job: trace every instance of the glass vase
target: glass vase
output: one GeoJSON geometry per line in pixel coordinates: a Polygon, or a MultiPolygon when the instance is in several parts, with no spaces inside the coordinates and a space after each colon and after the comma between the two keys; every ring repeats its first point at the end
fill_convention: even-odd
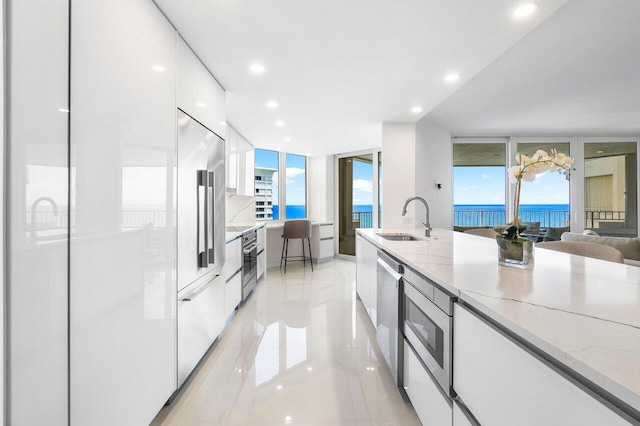
{"type": "Polygon", "coordinates": [[[534,256],[534,241],[522,238],[518,238],[514,240],[508,240],[499,236],[495,238],[498,240],[499,258],[499,263],[502,265],[514,267],[525,268],[533,266],[534,256]]]}

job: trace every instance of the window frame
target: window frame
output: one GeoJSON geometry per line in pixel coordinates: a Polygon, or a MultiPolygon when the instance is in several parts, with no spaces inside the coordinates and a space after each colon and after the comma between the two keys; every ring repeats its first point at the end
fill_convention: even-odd
{"type": "MultiPolygon", "coordinates": [[[[308,175],[309,169],[309,157],[306,155],[290,152],[278,151],[270,149],[256,147],[255,150],[268,151],[278,153],[278,169],[277,173],[278,177],[278,187],[277,185],[278,195],[277,199],[278,205],[278,219],[255,218],[257,222],[283,222],[287,220],[286,213],[286,155],[289,154],[304,157],[305,165],[305,195],[304,199],[305,213],[305,217],[300,219],[309,219],[309,179],[308,175]]],[[[255,178],[255,170],[256,166],[254,162],[254,180],[255,178]]]]}

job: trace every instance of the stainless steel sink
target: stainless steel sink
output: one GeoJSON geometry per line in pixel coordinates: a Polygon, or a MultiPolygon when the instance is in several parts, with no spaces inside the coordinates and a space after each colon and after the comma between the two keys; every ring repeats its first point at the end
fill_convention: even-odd
{"type": "Polygon", "coordinates": [[[414,235],[401,233],[377,233],[378,236],[385,239],[393,241],[415,241],[426,240],[426,237],[419,237],[414,235]]]}

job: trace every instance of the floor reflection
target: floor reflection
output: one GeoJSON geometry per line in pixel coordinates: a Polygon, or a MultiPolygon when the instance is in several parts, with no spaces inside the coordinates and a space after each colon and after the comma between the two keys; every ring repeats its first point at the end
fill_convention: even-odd
{"type": "Polygon", "coordinates": [[[288,268],[286,276],[276,268],[269,270],[253,295],[237,314],[222,337],[172,404],[161,411],[153,424],[158,425],[244,424],[249,425],[283,424],[342,424],[365,425],[369,424],[404,425],[420,424],[411,405],[403,400],[395,385],[376,344],[375,331],[361,304],[355,300],[355,263],[336,260],[316,266],[314,272],[297,264],[288,268]]]}

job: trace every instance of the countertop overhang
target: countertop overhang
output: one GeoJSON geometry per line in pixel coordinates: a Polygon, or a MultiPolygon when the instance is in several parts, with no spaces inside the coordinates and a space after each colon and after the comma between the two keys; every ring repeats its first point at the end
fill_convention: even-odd
{"type": "Polygon", "coordinates": [[[640,411],[640,267],[631,266],[542,249],[536,249],[533,269],[521,269],[498,265],[498,246],[492,239],[436,228],[427,240],[409,241],[392,241],[379,237],[377,233],[406,233],[423,237],[424,229],[387,229],[358,229],[358,234],[380,248],[395,256],[457,297],[464,303],[559,363],[577,374],[636,411],[640,411]]]}

